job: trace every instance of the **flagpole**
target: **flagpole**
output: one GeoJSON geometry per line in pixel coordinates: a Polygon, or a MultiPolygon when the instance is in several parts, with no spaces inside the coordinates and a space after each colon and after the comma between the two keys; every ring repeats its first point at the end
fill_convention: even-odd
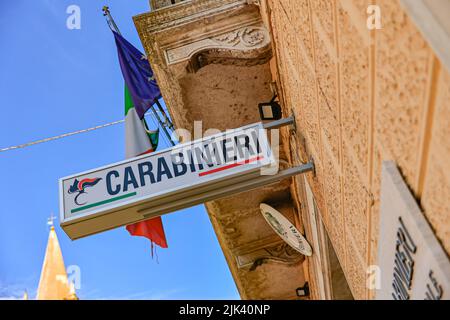
{"type": "MultiPolygon", "coordinates": [[[[126,228],[128,232],[132,235],[138,235],[135,228],[139,229],[143,224],[147,230],[143,235],[151,241],[151,254],[153,259],[154,247],[153,242],[157,243],[160,247],[167,247],[167,244],[163,227],[161,217],[157,217],[146,221],[143,221],[129,225],[126,228]],[[156,235],[152,234],[150,231],[158,233],[156,235]]],[[[102,10],[107,22],[110,29],[120,35],[121,35],[120,31],[118,27],[110,13],[108,6],[103,6],[102,10]]],[[[150,108],[153,113],[158,120],[159,125],[164,131],[168,138],[169,136],[167,130],[164,125],[159,118],[159,116],[153,106],[154,103],[150,103],[150,108]]],[[[145,113],[142,120],[146,130],[148,128],[145,119],[145,113]]]]}
{"type": "MultiPolygon", "coordinates": [[[[168,131],[165,125],[163,125],[161,126],[171,145],[174,146],[175,144],[171,138],[171,136],[168,131]]],[[[162,123],[162,121],[159,115],[154,108],[153,104],[150,108],[151,108],[156,118],[159,123],[162,123]]]]}
{"type": "MultiPolygon", "coordinates": [[[[118,27],[110,13],[109,7],[105,5],[102,9],[103,13],[103,16],[105,16],[108,24],[111,29],[115,31],[120,35],[121,35],[120,31],[118,27]]],[[[159,124],[163,130],[171,145],[174,146],[175,144],[171,136],[166,127],[165,123],[163,123],[160,117],[155,109],[152,104],[150,108],[155,116],[159,124]]],[[[156,103],[161,113],[163,114],[166,121],[169,125],[169,127],[173,132],[174,128],[173,125],[168,118],[165,112],[157,99],[156,99],[154,103],[156,103]]]]}
{"type": "Polygon", "coordinates": [[[173,132],[175,130],[173,124],[169,118],[168,119],[166,112],[165,114],[165,110],[162,107],[159,101],[160,100],[155,100],[155,102],[159,109],[162,114],[163,114],[165,122],[169,127],[169,130],[170,128],[173,132]]]}
{"type": "Polygon", "coordinates": [[[102,10],[103,12],[103,16],[105,16],[107,20],[107,22],[111,29],[111,25],[117,33],[121,35],[121,33],[118,27],[115,22],[110,13],[109,7],[107,6],[103,6],[102,10]]]}

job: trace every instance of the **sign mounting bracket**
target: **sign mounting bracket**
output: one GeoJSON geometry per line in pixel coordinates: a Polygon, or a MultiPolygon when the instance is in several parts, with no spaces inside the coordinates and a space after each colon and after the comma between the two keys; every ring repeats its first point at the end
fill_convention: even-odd
{"type": "Polygon", "coordinates": [[[145,208],[138,211],[144,218],[143,220],[158,216],[167,211],[175,211],[188,206],[191,206],[229,196],[254,189],[277,182],[296,175],[314,171],[314,163],[312,160],[305,164],[283,170],[274,175],[262,175],[250,180],[240,182],[226,187],[222,187],[199,194],[194,197],[190,196],[188,200],[183,198],[169,203],[164,207],[160,207],[156,210],[149,208],[145,208]]]}

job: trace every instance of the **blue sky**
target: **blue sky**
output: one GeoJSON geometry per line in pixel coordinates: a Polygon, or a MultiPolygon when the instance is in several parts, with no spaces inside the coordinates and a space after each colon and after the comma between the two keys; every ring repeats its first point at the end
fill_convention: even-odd
{"type": "MultiPolygon", "coordinates": [[[[62,0],[16,0],[0,2],[0,38],[3,46],[0,52],[0,148],[90,127],[124,118],[123,81],[118,63],[114,41],[100,10],[104,4],[108,5],[123,35],[141,50],[141,45],[132,21],[132,16],[149,10],[149,0],[124,1],[62,0]],[[73,3],[81,8],[81,30],[66,29],[66,8],[73,3]]],[[[81,270],[81,289],[77,292],[81,299],[238,299],[238,293],[204,207],[195,207],[171,214],[163,217],[169,249],[158,249],[159,264],[151,258],[149,241],[140,237],[131,237],[123,227],[72,242],[57,225],[57,231],[66,265],[78,265],[81,270]]],[[[48,234],[47,219],[51,213],[58,214],[58,178],[122,160],[124,156],[124,126],[120,125],[22,149],[0,153],[0,298],[21,296],[25,288],[33,298],[38,284],[48,234]]]]}

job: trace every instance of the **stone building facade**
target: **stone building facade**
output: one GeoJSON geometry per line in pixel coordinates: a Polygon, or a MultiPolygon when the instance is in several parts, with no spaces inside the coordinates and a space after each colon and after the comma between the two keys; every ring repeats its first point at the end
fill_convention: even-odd
{"type": "Polygon", "coordinates": [[[276,92],[285,116],[295,114],[296,130],[282,129],[280,157],[292,165],[304,163],[312,156],[316,167],[315,175],[300,176],[264,188],[207,204],[208,213],[242,298],[277,299],[296,299],[296,288],[309,284],[311,299],[347,298],[372,299],[375,293],[367,284],[369,266],[377,265],[379,227],[381,166],[384,160],[394,160],[445,252],[450,254],[450,174],[448,168],[450,157],[450,58],[449,25],[439,12],[449,12],[449,3],[445,1],[373,0],[189,0],[183,1],[151,0],[151,12],[134,17],[135,24],[154,71],[167,106],[177,127],[193,130],[194,121],[203,120],[203,129],[216,128],[221,130],[259,121],[257,103],[269,100],[276,92]],[[264,201],[272,204],[294,222],[310,242],[316,254],[306,260],[280,242],[260,217],[258,205],[264,201]],[[381,29],[368,28],[369,5],[377,5],[381,14],[381,29]]]}

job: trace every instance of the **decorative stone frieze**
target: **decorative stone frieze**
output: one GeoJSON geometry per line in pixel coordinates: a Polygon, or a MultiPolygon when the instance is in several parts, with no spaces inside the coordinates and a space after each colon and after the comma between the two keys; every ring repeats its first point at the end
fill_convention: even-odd
{"type": "Polygon", "coordinates": [[[166,63],[169,65],[179,63],[185,61],[189,61],[190,68],[187,70],[194,72],[200,68],[212,63],[248,66],[266,63],[271,56],[270,45],[270,37],[267,31],[263,25],[259,23],[254,25],[246,26],[218,35],[216,35],[181,46],[166,49],[165,52],[166,63]]]}

